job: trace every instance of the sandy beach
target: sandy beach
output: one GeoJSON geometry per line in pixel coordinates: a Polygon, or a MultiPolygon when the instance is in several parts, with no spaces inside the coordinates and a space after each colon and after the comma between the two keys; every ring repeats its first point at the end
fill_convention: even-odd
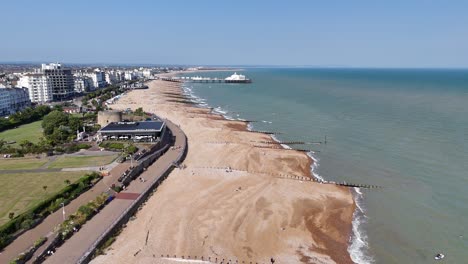
{"type": "Polygon", "coordinates": [[[245,122],[225,120],[222,116],[211,114],[209,109],[201,108],[188,102],[179,84],[157,80],[149,83],[149,89],[131,91],[111,107],[115,109],[135,109],[139,107],[179,124],[188,137],[189,151],[183,169],[175,169],[137,214],[135,220],[130,221],[104,255],[97,257],[91,263],[179,263],[184,258],[201,258],[215,260],[237,260],[241,263],[269,263],[272,256],[279,263],[352,263],[347,249],[355,206],[350,189],[333,185],[280,178],[278,174],[294,175],[311,177],[310,168],[312,161],[304,152],[282,149],[273,149],[271,144],[261,143],[273,140],[268,135],[249,132],[245,122]]]}

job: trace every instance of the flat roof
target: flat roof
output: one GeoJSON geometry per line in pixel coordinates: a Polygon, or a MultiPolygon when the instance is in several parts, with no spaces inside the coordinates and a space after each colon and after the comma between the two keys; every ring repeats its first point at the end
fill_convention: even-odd
{"type": "Polygon", "coordinates": [[[158,121],[141,121],[139,122],[112,122],[108,124],[104,127],[100,129],[100,132],[126,132],[124,131],[131,132],[161,132],[165,124],[164,122],[158,121]]]}

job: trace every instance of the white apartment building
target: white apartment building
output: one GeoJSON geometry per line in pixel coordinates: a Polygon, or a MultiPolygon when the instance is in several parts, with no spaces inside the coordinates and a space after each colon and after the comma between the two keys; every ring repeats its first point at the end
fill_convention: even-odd
{"type": "Polygon", "coordinates": [[[74,76],[74,88],[76,93],[81,93],[90,91],[94,90],[93,80],[90,77],[86,76],[74,76]]]}
{"type": "Polygon", "coordinates": [[[136,79],[136,77],[133,71],[126,71],[124,75],[125,80],[132,80],[136,79]]]}
{"type": "Polygon", "coordinates": [[[22,110],[31,105],[31,103],[27,89],[19,88],[8,88],[0,84],[0,116],[4,116],[9,115],[22,110]]]}
{"type": "Polygon", "coordinates": [[[95,88],[103,88],[107,86],[106,77],[106,76],[105,72],[100,70],[101,69],[96,69],[91,73],[87,74],[87,76],[91,77],[93,81],[93,84],[95,88]]]}
{"type": "Polygon", "coordinates": [[[52,86],[47,76],[39,73],[32,73],[30,74],[26,74],[21,77],[18,82],[18,86],[27,88],[31,102],[36,103],[44,103],[49,102],[53,100],[52,90],[52,86]]]}

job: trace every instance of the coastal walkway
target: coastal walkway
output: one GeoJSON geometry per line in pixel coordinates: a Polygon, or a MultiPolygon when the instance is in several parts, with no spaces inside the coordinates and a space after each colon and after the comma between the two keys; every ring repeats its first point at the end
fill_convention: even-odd
{"type": "MultiPolygon", "coordinates": [[[[37,226],[23,233],[4,249],[0,255],[0,263],[8,263],[13,259],[33,245],[35,241],[42,237],[48,237],[48,242],[36,251],[38,252],[49,243],[54,234],[53,231],[56,226],[63,222],[63,218],[62,209],[60,209],[48,216],[37,226]]],[[[106,176],[89,190],[79,196],[64,207],[66,214],[73,213],[77,211],[80,206],[94,199],[103,192],[108,191],[111,184],[116,181],[121,174],[129,168],[130,164],[128,163],[121,163],[110,171],[110,175],[106,176]]]]}
{"type": "Polygon", "coordinates": [[[116,222],[130,209],[136,199],[151,187],[151,184],[165,176],[169,168],[178,163],[183,150],[186,149],[186,137],[182,130],[171,122],[166,119],[166,124],[176,138],[174,146],[180,146],[180,148],[170,149],[143,172],[140,176],[144,181],[140,181],[134,180],[123,192],[119,193],[113,201],[106,206],[95,216],[91,219],[76,233],[60,247],[57,250],[55,254],[47,258],[44,263],[56,264],[69,263],[79,263],[82,261],[86,262],[86,256],[92,253],[93,248],[102,237],[107,232],[114,227],[116,222]]]}

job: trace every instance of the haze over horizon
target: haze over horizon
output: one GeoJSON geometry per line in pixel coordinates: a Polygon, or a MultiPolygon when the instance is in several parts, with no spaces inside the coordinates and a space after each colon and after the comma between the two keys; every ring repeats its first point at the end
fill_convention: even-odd
{"type": "Polygon", "coordinates": [[[363,2],[330,1],[324,2],[297,1],[293,3],[282,3],[237,1],[230,3],[211,1],[198,2],[108,1],[93,2],[89,1],[72,2],[54,1],[2,1],[3,20],[7,22],[3,32],[4,40],[0,42],[0,62],[43,62],[58,61],[66,63],[207,65],[247,65],[339,67],[416,68],[468,68],[468,18],[466,14],[468,3],[460,1],[442,2],[415,1],[363,2]]]}

